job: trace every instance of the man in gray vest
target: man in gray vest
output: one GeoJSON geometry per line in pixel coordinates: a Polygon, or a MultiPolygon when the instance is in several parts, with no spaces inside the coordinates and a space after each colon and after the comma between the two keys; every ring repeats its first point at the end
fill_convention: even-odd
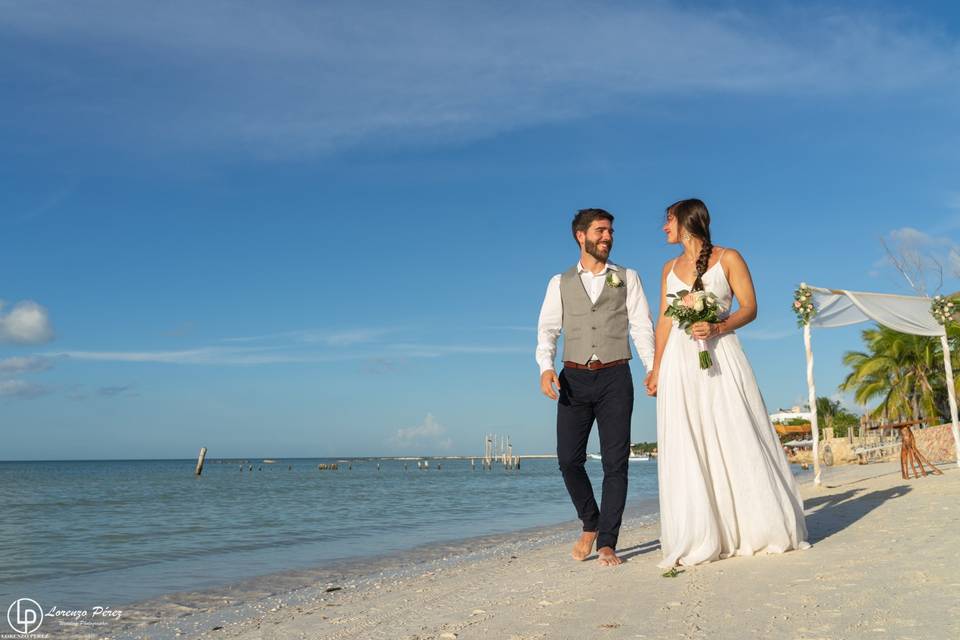
{"type": "Polygon", "coordinates": [[[648,373],[651,369],[654,355],[654,333],[648,306],[637,271],[607,262],[613,245],[613,215],[602,209],[582,209],[576,214],[571,227],[580,251],[579,263],[550,280],[539,318],[536,357],[541,373],[541,391],[549,398],[557,401],[557,449],[560,471],[584,529],[571,554],[578,560],[587,559],[596,543],[599,563],[608,567],[622,563],[615,551],[626,499],[631,417],[634,397],[633,382],[628,362],[631,358],[629,335],[648,373]],[[585,467],[587,441],[595,419],[598,425],[604,478],[599,509],[585,467]],[[557,337],[564,333],[563,370],[558,377],[555,368],[557,337]]]}

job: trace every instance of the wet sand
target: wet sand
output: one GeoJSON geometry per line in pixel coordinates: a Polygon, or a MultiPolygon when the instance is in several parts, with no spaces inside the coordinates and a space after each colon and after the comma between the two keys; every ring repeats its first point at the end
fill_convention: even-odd
{"type": "Polygon", "coordinates": [[[944,464],[945,475],[903,481],[895,464],[833,467],[824,473],[824,488],[803,485],[812,549],[773,556],[734,558],[683,570],[676,578],[665,578],[655,564],[660,559],[657,524],[626,523],[620,545],[626,564],[608,569],[590,560],[578,564],[568,554],[577,530],[532,533],[488,543],[469,553],[438,559],[344,584],[318,583],[237,606],[213,607],[132,631],[130,638],[188,637],[253,640],[262,638],[359,639],[497,638],[532,639],[571,638],[791,638],[801,639],[882,638],[924,639],[960,637],[960,469],[944,464]]]}

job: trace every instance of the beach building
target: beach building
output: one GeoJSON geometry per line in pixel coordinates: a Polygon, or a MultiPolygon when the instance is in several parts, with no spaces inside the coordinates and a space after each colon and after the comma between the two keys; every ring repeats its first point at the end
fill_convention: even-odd
{"type": "Polygon", "coordinates": [[[772,423],[782,423],[789,420],[798,419],[809,421],[811,418],[811,413],[806,405],[803,406],[797,405],[787,409],[780,408],[777,412],[768,415],[772,423]]]}

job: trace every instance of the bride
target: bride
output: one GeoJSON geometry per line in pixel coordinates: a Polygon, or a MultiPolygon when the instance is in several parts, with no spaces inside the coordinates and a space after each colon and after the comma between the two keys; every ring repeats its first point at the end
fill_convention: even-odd
{"type": "Polygon", "coordinates": [[[648,394],[657,396],[658,466],[661,525],[662,567],[698,564],[738,555],[777,553],[808,547],[802,501],[772,425],[752,371],[734,331],[755,319],[757,310],[754,288],[746,263],[736,250],[711,245],[708,208],[701,200],[688,199],[669,206],[664,227],[668,243],[682,245],[683,253],[663,267],[661,313],[657,326],[655,360],[647,384],[648,394]],[[667,306],[667,295],[686,290],[713,292],[726,312],[718,323],[694,323],[690,337],[662,312],[667,306]],[[695,338],[705,340],[713,361],[709,368],[701,370],[695,338]],[[738,301],[737,311],[730,313],[733,297],[738,301]]]}

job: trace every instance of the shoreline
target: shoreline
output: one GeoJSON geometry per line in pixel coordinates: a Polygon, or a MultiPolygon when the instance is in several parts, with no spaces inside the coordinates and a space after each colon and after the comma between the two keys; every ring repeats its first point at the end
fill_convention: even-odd
{"type": "Polygon", "coordinates": [[[657,522],[625,521],[620,540],[625,564],[613,570],[568,559],[576,522],[475,539],[467,551],[443,553],[435,547],[431,558],[417,562],[396,558],[394,571],[385,568],[347,583],[315,583],[220,607],[211,600],[209,609],[111,635],[122,638],[215,638],[247,640],[258,638],[465,638],[496,637],[526,639],[605,637],[696,638],[788,637],[793,638],[927,638],[960,636],[960,579],[952,574],[960,562],[960,535],[951,527],[960,513],[960,469],[944,464],[944,475],[903,481],[895,463],[833,467],[819,490],[808,480],[801,483],[813,548],[777,556],[735,558],[684,569],[676,579],[661,578],[657,522]]]}
{"type": "MultiPolygon", "coordinates": [[[[455,570],[464,565],[480,563],[566,542],[580,527],[579,521],[573,519],[500,533],[433,541],[406,550],[338,558],[318,566],[253,576],[214,588],[170,593],[116,607],[125,611],[122,622],[111,627],[111,637],[150,640],[181,638],[247,619],[305,601],[324,600],[326,593],[362,593],[379,588],[376,583],[387,580],[401,584],[419,576],[455,570]]],[[[660,522],[657,497],[643,497],[627,502],[622,529],[657,527],[660,522]]],[[[101,637],[96,635],[82,636],[92,638],[101,637]]]]}

